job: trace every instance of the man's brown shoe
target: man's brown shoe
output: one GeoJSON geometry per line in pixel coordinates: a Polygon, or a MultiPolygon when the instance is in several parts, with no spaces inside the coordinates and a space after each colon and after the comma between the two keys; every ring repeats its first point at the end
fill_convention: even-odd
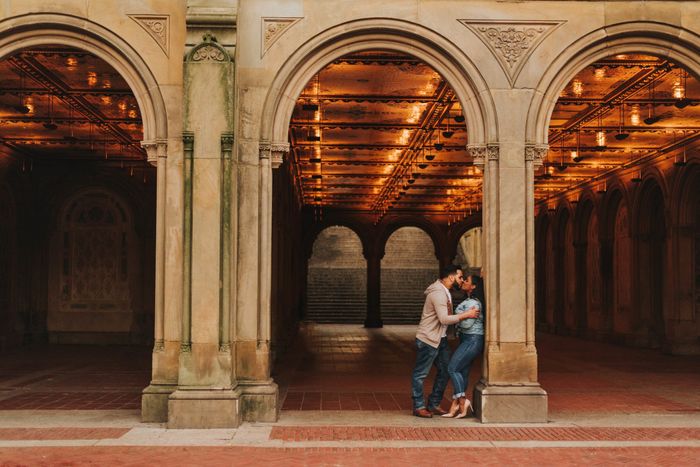
{"type": "Polygon", "coordinates": [[[432,418],[432,413],[425,408],[422,408],[418,409],[414,409],[413,414],[414,416],[424,418],[432,418]]]}
{"type": "Polygon", "coordinates": [[[447,412],[439,406],[437,406],[429,409],[429,410],[432,414],[440,416],[448,413],[447,412]]]}

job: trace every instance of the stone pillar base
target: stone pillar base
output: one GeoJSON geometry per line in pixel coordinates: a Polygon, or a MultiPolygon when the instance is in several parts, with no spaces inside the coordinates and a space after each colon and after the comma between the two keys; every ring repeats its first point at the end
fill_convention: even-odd
{"type": "Polygon", "coordinates": [[[160,384],[151,384],[143,390],[142,394],[141,415],[141,421],[147,423],[160,423],[167,422],[168,418],[168,397],[176,390],[176,385],[160,384]]]}
{"type": "Polygon", "coordinates": [[[240,422],[240,389],[187,389],[179,388],[170,395],[168,402],[168,428],[180,429],[185,428],[234,428],[239,426],[240,422]]]}
{"type": "Polygon", "coordinates": [[[474,408],[476,415],[482,423],[540,423],[547,422],[547,393],[539,385],[527,386],[498,386],[488,385],[480,381],[474,389],[474,408]]]}
{"type": "Polygon", "coordinates": [[[279,408],[279,394],[278,385],[271,380],[268,382],[262,382],[258,381],[248,382],[239,382],[239,387],[241,390],[241,410],[242,420],[246,421],[261,422],[275,422],[278,420],[279,408]]]}

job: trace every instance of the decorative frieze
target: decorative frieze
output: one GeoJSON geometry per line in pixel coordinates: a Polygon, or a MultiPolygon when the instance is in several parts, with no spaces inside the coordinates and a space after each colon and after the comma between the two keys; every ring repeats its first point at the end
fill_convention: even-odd
{"type": "Polygon", "coordinates": [[[290,146],[288,142],[277,142],[261,141],[259,145],[259,155],[260,159],[270,159],[272,168],[275,169],[280,167],[286,154],[290,151],[290,146]]]}
{"type": "Polygon", "coordinates": [[[228,62],[232,61],[230,56],[226,50],[218,43],[216,37],[209,33],[205,33],[203,36],[203,41],[192,49],[188,56],[187,61],[196,62],[205,62],[209,61],[216,62],[228,62]]]}
{"type": "Polygon", "coordinates": [[[127,15],[138,24],[153,38],[167,56],[169,55],[169,15],[127,15]]]}
{"type": "Polygon", "coordinates": [[[156,141],[142,141],[141,146],[146,150],[147,156],[147,160],[151,165],[156,166],[158,165],[158,159],[167,157],[167,141],[163,140],[158,140],[156,141]]]}
{"type": "Polygon", "coordinates": [[[548,145],[532,145],[530,144],[525,146],[525,161],[533,163],[534,168],[540,167],[547,155],[549,149],[548,145]]]}
{"type": "Polygon", "coordinates": [[[261,20],[261,59],[270,47],[288,30],[296,23],[303,18],[297,17],[277,18],[263,17],[261,20]]]}
{"type": "Polygon", "coordinates": [[[499,158],[499,146],[495,144],[471,144],[467,145],[467,149],[470,155],[472,156],[474,165],[480,166],[484,166],[487,160],[491,161],[492,160],[497,161],[499,158]]]}
{"type": "Polygon", "coordinates": [[[534,50],[542,41],[565,21],[507,21],[491,20],[493,21],[460,19],[458,21],[475,33],[492,52],[505,72],[511,85],[515,83],[517,77],[528,58],[534,50]]]}

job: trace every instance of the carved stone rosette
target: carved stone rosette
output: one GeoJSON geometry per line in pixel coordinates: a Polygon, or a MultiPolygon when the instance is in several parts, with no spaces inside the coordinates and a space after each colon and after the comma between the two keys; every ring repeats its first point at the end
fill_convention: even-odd
{"type": "Polygon", "coordinates": [[[165,15],[127,15],[132,19],[148,33],[156,42],[168,57],[169,53],[169,16],[165,15]]]}
{"type": "Polygon", "coordinates": [[[534,168],[540,167],[543,163],[549,149],[548,145],[538,145],[528,144],[525,148],[525,162],[533,162],[534,168]]]}
{"type": "Polygon", "coordinates": [[[267,51],[289,28],[302,19],[298,17],[279,18],[262,17],[261,20],[261,59],[267,51]]]}
{"type": "Polygon", "coordinates": [[[458,21],[475,33],[491,51],[500,63],[512,86],[525,63],[534,50],[545,38],[565,21],[498,21],[460,19],[458,21]]]}
{"type": "Polygon", "coordinates": [[[472,156],[474,165],[483,167],[487,160],[499,160],[499,146],[494,144],[471,144],[467,145],[467,149],[470,155],[472,156]]]}
{"type": "Polygon", "coordinates": [[[276,142],[272,143],[268,141],[261,141],[259,145],[259,155],[260,159],[270,159],[272,168],[276,169],[280,167],[284,159],[285,154],[289,153],[290,147],[289,142],[276,142]]]}
{"type": "Polygon", "coordinates": [[[151,165],[156,166],[158,165],[158,160],[167,157],[167,142],[163,140],[157,140],[155,141],[142,141],[141,146],[146,150],[147,156],[147,160],[151,165]]]}
{"type": "Polygon", "coordinates": [[[216,38],[209,33],[203,34],[203,41],[192,49],[188,55],[186,61],[197,62],[231,62],[232,60],[227,50],[217,42],[216,38]]]}

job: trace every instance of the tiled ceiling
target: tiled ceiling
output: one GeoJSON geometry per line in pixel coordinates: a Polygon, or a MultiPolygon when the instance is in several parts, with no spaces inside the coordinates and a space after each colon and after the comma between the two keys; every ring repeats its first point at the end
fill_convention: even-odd
{"type": "Polygon", "coordinates": [[[546,163],[536,178],[536,199],[546,199],[617,170],[636,167],[640,162],[661,158],[673,159],[677,165],[682,165],[690,152],[697,150],[700,133],[700,84],[682,68],[666,60],[644,55],[615,55],[590,65],[577,74],[561,93],[551,118],[549,136],[550,149],[546,163]]]}
{"type": "Polygon", "coordinates": [[[403,211],[426,213],[466,212],[478,209],[481,198],[481,175],[466,151],[467,135],[461,108],[453,91],[441,76],[424,63],[412,57],[384,51],[370,51],[346,56],[330,64],[309,82],[299,98],[291,120],[290,137],[298,184],[307,205],[374,212],[403,211]]]}
{"type": "Polygon", "coordinates": [[[142,163],[146,155],[139,142],[143,139],[142,123],[136,99],[123,78],[106,62],[88,53],[75,49],[46,47],[25,50],[0,60],[0,153],[31,162],[64,159],[91,160],[99,159],[111,164],[126,164],[142,163]]]}
{"type": "MultiPolygon", "coordinates": [[[[298,186],[307,205],[374,212],[448,213],[465,214],[480,207],[482,177],[465,148],[468,140],[462,115],[459,103],[448,83],[429,66],[412,57],[384,51],[373,51],[346,56],[330,64],[311,80],[299,98],[292,118],[290,136],[298,186]],[[443,136],[449,123],[450,138],[443,136]]],[[[693,151],[700,133],[700,109],[697,104],[700,88],[696,80],[675,64],[646,55],[617,55],[597,62],[583,69],[563,90],[552,116],[549,135],[550,149],[545,165],[536,175],[536,198],[540,201],[646,158],[675,157],[682,164],[683,150],[693,151]],[[597,140],[600,130],[605,134],[605,143],[597,140]]]]}

